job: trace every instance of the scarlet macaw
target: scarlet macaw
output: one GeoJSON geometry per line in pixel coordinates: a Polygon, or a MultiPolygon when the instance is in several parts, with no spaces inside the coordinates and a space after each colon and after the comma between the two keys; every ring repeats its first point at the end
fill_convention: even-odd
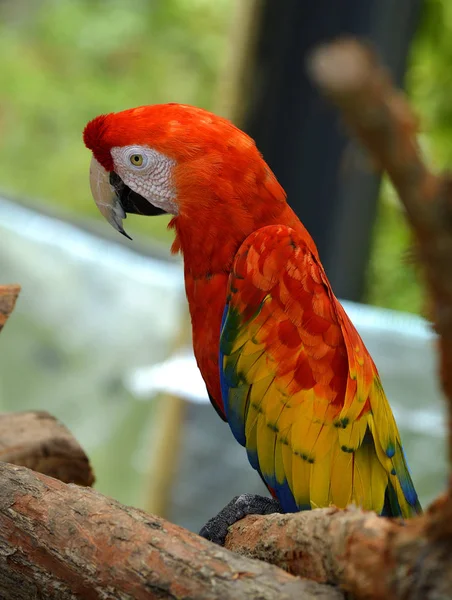
{"type": "Polygon", "coordinates": [[[192,321],[194,353],[212,402],[220,416],[227,421],[237,441],[246,447],[250,463],[258,472],[284,512],[353,503],[386,515],[409,517],[422,511],[409,473],[397,427],[373,361],[351,321],[333,293],[312,238],[286,201],[286,194],[257,149],[253,140],[225,119],[198,108],[176,103],[141,107],[96,117],[84,128],[84,143],[92,151],[91,186],[94,198],[103,216],[119,231],[127,236],[121,224],[127,212],[153,215],[165,212],[174,215],[169,226],[176,233],[172,251],[183,253],[186,292],[192,321]]]}

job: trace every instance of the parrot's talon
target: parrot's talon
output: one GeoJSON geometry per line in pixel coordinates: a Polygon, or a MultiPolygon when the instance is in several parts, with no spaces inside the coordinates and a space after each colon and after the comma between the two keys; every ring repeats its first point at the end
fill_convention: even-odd
{"type": "Polygon", "coordinates": [[[229,527],[235,523],[248,515],[264,515],[283,512],[282,508],[278,500],[271,498],[253,494],[243,494],[233,498],[217,515],[209,520],[200,530],[199,535],[210,541],[219,545],[224,546],[229,527]]]}

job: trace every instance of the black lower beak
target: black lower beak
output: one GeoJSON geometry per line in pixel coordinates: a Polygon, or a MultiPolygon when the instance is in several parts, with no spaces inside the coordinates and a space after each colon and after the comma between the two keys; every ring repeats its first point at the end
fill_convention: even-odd
{"type": "Polygon", "coordinates": [[[109,180],[114,190],[125,213],[149,216],[157,216],[165,213],[165,211],[153,205],[147,200],[140,195],[130,189],[115,172],[110,172],[109,180]]]}

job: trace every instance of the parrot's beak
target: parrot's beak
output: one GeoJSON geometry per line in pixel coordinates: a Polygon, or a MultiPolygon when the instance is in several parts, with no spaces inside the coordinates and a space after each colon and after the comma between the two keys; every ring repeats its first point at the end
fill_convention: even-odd
{"type": "Polygon", "coordinates": [[[92,194],[96,204],[102,214],[105,218],[115,229],[126,237],[132,239],[125,231],[121,221],[127,217],[127,213],[153,216],[157,215],[164,214],[163,210],[154,206],[147,200],[127,187],[115,172],[109,172],[93,157],[91,161],[90,170],[90,185],[92,194]]]}
{"type": "Polygon", "coordinates": [[[93,156],[90,166],[90,186],[93,197],[98,208],[107,221],[118,231],[130,239],[131,239],[125,231],[122,225],[122,220],[126,218],[126,214],[122,205],[119,197],[115,189],[110,183],[110,175],[93,156]]]}

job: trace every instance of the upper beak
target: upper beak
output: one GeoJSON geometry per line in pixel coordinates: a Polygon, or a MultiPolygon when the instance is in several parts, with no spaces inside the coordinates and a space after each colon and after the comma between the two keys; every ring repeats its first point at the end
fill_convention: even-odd
{"type": "Polygon", "coordinates": [[[122,220],[125,219],[128,213],[152,216],[164,214],[165,211],[153,205],[149,201],[126,186],[118,175],[113,171],[108,173],[101,164],[93,157],[91,161],[90,170],[90,185],[92,194],[97,206],[102,214],[106,219],[115,229],[128,238],[132,239],[125,231],[122,225],[122,220]]]}
{"type": "Polygon", "coordinates": [[[110,183],[110,175],[94,157],[92,157],[90,168],[90,187],[95,202],[101,213],[114,228],[128,238],[132,239],[125,231],[122,225],[122,220],[126,218],[126,214],[119,197],[115,189],[110,183]]]}

